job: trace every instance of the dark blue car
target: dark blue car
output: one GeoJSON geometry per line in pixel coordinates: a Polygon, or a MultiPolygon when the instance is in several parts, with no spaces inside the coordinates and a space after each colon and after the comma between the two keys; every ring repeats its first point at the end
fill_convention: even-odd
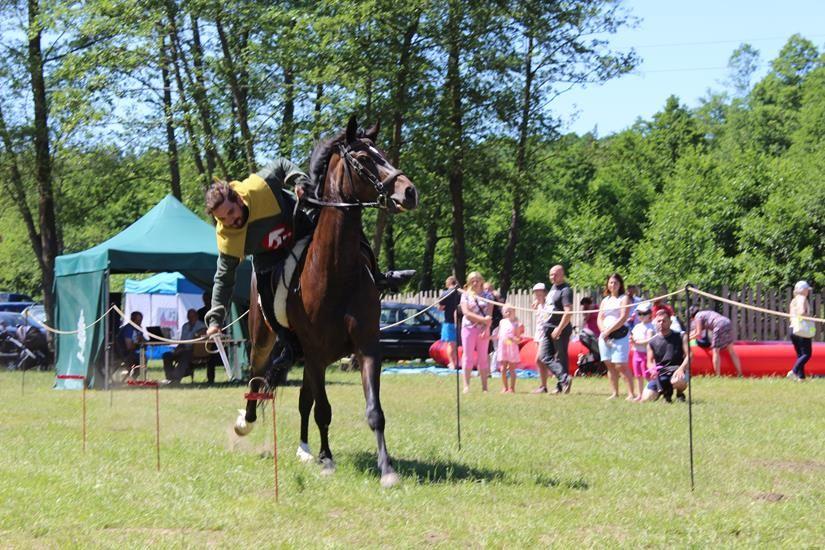
{"type": "Polygon", "coordinates": [[[384,358],[391,359],[425,359],[429,357],[429,347],[440,338],[441,318],[441,312],[435,307],[410,319],[413,316],[426,309],[426,305],[391,302],[383,302],[381,306],[380,327],[381,325],[380,341],[384,358]],[[400,325],[390,328],[385,328],[395,324],[403,320],[400,325]]]}

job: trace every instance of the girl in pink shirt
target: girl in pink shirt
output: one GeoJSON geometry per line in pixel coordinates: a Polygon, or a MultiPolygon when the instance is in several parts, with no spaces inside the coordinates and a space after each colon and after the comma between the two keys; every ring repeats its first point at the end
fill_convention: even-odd
{"type": "Polygon", "coordinates": [[[524,328],[517,318],[513,309],[509,306],[502,306],[502,313],[503,317],[498,328],[497,360],[500,370],[503,388],[501,393],[515,393],[516,374],[515,370],[520,361],[519,344],[524,328]],[[508,374],[510,379],[508,384],[508,374]]]}

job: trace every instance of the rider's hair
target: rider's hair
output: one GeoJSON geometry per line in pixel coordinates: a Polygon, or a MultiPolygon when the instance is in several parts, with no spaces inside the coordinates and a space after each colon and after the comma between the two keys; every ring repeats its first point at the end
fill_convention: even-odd
{"type": "Polygon", "coordinates": [[[208,189],[205,196],[206,210],[208,215],[212,215],[215,209],[221,205],[226,200],[233,202],[239,202],[239,196],[235,190],[231,188],[226,181],[215,179],[208,189]]]}

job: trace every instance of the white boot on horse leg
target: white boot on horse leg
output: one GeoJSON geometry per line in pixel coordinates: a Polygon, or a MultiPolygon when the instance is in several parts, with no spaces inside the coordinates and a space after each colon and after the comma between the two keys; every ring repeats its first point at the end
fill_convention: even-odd
{"type": "Polygon", "coordinates": [[[395,472],[391,472],[381,476],[380,483],[382,488],[390,488],[400,484],[401,480],[400,476],[395,472]]]}
{"type": "Polygon", "coordinates": [[[234,426],[234,430],[237,435],[242,437],[248,435],[252,430],[254,426],[254,422],[247,422],[245,416],[246,418],[246,411],[243,409],[239,409],[237,418],[234,426]]]}
{"type": "Polygon", "coordinates": [[[334,460],[330,458],[323,458],[321,461],[321,467],[322,465],[321,474],[323,476],[329,476],[335,473],[336,467],[334,460]]]}
{"type": "Polygon", "coordinates": [[[305,464],[313,461],[314,457],[311,452],[309,445],[305,442],[301,442],[296,452],[296,455],[300,462],[305,464]]]}

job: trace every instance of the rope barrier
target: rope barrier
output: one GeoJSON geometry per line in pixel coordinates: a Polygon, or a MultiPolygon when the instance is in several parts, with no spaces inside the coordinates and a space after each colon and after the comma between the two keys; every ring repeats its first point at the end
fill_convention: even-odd
{"type": "Polygon", "coordinates": [[[81,325],[82,328],[75,330],[69,331],[57,329],[49,326],[42,322],[38,321],[41,326],[49,332],[60,335],[68,335],[77,334],[80,332],[92,327],[102,321],[116,306],[112,305],[110,308],[105,311],[103,315],[90,324],[81,325]]]}
{"type": "Polygon", "coordinates": [[[793,318],[795,317],[814,322],[825,323],[825,318],[821,318],[804,316],[793,316],[788,313],[771,310],[739,302],[721,297],[698,289],[690,286],[689,290],[694,293],[705,297],[739,307],[763,313],[775,315],[787,318],[793,318]]]}
{"type": "MultiPolygon", "coordinates": [[[[515,306],[510,304],[489,299],[477,294],[474,296],[483,301],[499,306],[506,306],[515,310],[531,313],[535,312],[536,310],[532,308],[526,308],[515,306]]],[[[556,311],[553,313],[562,314],[568,314],[572,315],[577,314],[599,313],[600,309],[594,309],[592,310],[582,310],[560,311],[556,311]]],[[[653,302],[665,299],[681,293],[681,290],[646,299],[645,301],[653,302]]],[[[630,303],[630,304],[615,306],[617,307],[610,309],[627,309],[637,307],[640,303],[630,303]]],[[[457,289],[462,293],[467,293],[469,292],[463,289],[457,289]]]]}
{"type": "Polygon", "coordinates": [[[414,314],[402,320],[397,322],[380,328],[379,331],[382,331],[402,325],[408,321],[417,317],[436,306],[442,301],[455,292],[461,290],[455,287],[447,293],[437,299],[434,303],[414,314]]]}
{"type": "MultiPolygon", "coordinates": [[[[194,339],[184,340],[179,340],[169,339],[152,334],[151,339],[170,344],[174,344],[178,345],[183,344],[191,344],[205,342],[210,338],[205,335],[194,339]]],[[[126,314],[121,309],[114,305],[112,307],[120,316],[126,320],[126,323],[141,331],[143,330],[143,327],[126,318],[126,314]]],[[[224,330],[230,327],[242,319],[248,314],[249,310],[247,310],[234,321],[220,330],[224,330]]]]}

